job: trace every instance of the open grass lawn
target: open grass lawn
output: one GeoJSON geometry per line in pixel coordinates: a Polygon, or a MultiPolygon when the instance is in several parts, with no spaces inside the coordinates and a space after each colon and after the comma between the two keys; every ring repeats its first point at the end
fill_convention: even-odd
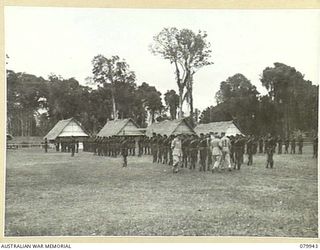
{"type": "Polygon", "coordinates": [[[85,236],[100,235],[104,236],[119,235],[123,236],[162,235],[256,236],[291,237],[318,237],[318,228],[317,161],[311,158],[310,150],[304,155],[275,155],[275,169],[265,169],[265,155],[254,156],[254,166],[245,166],[239,171],[215,173],[184,170],[174,175],[168,165],[152,164],[149,156],[128,158],[129,168],[121,168],[121,158],[98,157],[91,154],[82,152],[72,158],[66,153],[57,153],[52,151],[46,154],[38,149],[21,149],[7,152],[5,231],[5,236],[85,236]]]}

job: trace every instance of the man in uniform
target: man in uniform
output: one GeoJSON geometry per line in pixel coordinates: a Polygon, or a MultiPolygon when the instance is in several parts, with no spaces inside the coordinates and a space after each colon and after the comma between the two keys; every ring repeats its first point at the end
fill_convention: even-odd
{"type": "Polygon", "coordinates": [[[135,156],[135,150],[136,152],[135,147],[135,139],[133,138],[130,139],[130,143],[131,155],[134,156],[135,156]]]}
{"type": "Polygon", "coordinates": [[[139,137],[138,140],[138,157],[141,157],[143,153],[144,143],[144,137],[139,137]]]}
{"type": "Polygon", "coordinates": [[[93,154],[96,155],[97,155],[97,138],[96,136],[93,140],[92,146],[93,154]]]}
{"type": "Polygon", "coordinates": [[[182,137],[183,136],[179,135],[173,139],[171,145],[172,152],[173,158],[173,173],[177,173],[179,170],[180,165],[181,167],[182,149],[182,137]]]}
{"type": "Polygon", "coordinates": [[[235,138],[234,146],[235,156],[235,164],[234,169],[236,169],[240,170],[241,164],[242,164],[243,152],[243,147],[244,142],[241,136],[242,135],[237,134],[235,138]]]}
{"type": "Polygon", "coordinates": [[[262,154],[263,152],[263,137],[261,136],[260,135],[258,143],[259,145],[259,153],[262,154]]]}
{"type": "Polygon", "coordinates": [[[127,167],[127,162],[128,150],[128,146],[129,140],[124,137],[121,140],[119,137],[120,143],[120,147],[121,155],[123,159],[123,163],[122,167],[127,167]]]}
{"type": "Polygon", "coordinates": [[[106,142],[106,156],[110,157],[111,155],[111,143],[110,145],[111,141],[110,143],[110,137],[106,137],[105,144],[106,142]]]}
{"type": "Polygon", "coordinates": [[[266,142],[267,158],[267,163],[266,167],[267,169],[270,165],[270,168],[273,168],[274,163],[273,158],[274,150],[275,152],[276,143],[275,139],[270,135],[272,134],[269,134],[267,139],[266,142]]]}
{"type": "Polygon", "coordinates": [[[46,137],[44,141],[44,145],[45,153],[49,152],[48,151],[48,142],[46,137]]]}
{"type": "Polygon", "coordinates": [[[253,135],[252,134],[252,138],[253,152],[252,150],[253,154],[253,155],[257,154],[258,150],[258,142],[255,136],[253,135]]]}
{"type": "Polygon", "coordinates": [[[71,141],[71,156],[74,157],[75,152],[76,142],[75,138],[72,136],[71,141]]]}
{"type": "Polygon", "coordinates": [[[262,153],[266,154],[266,148],[267,134],[266,137],[265,135],[263,139],[264,143],[264,152],[262,153]]]}
{"type": "MultiPolygon", "coordinates": [[[[210,136],[210,146],[212,158],[212,173],[216,170],[220,168],[222,164],[221,165],[222,155],[222,150],[221,152],[222,146],[221,141],[218,135],[218,133],[214,133],[216,134],[210,136]]],[[[229,141],[226,141],[226,147],[228,147],[228,145],[229,141]]],[[[230,164],[230,160],[229,158],[229,162],[230,164]]]]}
{"type": "Polygon", "coordinates": [[[247,164],[248,166],[253,164],[253,146],[254,148],[253,141],[253,137],[251,136],[249,136],[247,142],[247,148],[248,162],[247,164]]]}
{"type": "Polygon", "coordinates": [[[152,137],[150,139],[151,151],[153,158],[153,163],[157,162],[157,138],[156,133],[153,133],[152,137]]]}
{"type": "MultiPolygon", "coordinates": [[[[207,146],[208,144],[207,149],[207,170],[210,171],[211,167],[212,169],[213,164],[212,149],[210,145],[211,145],[211,138],[215,137],[214,136],[214,134],[215,133],[211,132],[205,135],[205,136],[207,140],[207,146]]],[[[217,132],[216,134],[218,134],[217,132]]]]}
{"type": "Polygon", "coordinates": [[[151,145],[150,138],[148,137],[145,138],[146,141],[145,154],[150,155],[151,153],[151,145]]]}
{"type": "Polygon", "coordinates": [[[302,135],[299,135],[298,140],[298,141],[299,154],[302,154],[303,143],[303,139],[302,135]]]}
{"type": "Polygon", "coordinates": [[[282,142],[283,144],[281,136],[279,135],[277,140],[278,146],[278,154],[282,154],[282,142]]]}
{"type": "Polygon", "coordinates": [[[189,144],[190,150],[189,148],[190,152],[190,156],[191,158],[190,165],[190,169],[193,169],[193,171],[196,167],[198,152],[198,140],[196,135],[191,135],[191,140],[189,144]]]}
{"type": "Polygon", "coordinates": [[[291,143],[291,153],[290,151],[291,154],[295,154],[296,141],[294,136],[292,136],[291,143]]]}
{"type": "Polygon", "coordinates": [[[317,158],[318,154],[318,136],[315,136],[313,139],[313,158],[317,158]]]}
{"type": "Polygon", "coordinates": [[[232,134],[229,138],[230,140],[230,159],[231,165],[234,165],[235,163],[235,159],[234,146],[235,138],[232,134]]]}
{"type": "Polygon", "coordinates": [[[200,136],[199,144],[200,160],[200,171],[206,171],[206,162],[208,150],[208,142],[207,138],[205,138],[203,133],[201,133],[200,136]]]}
{"type": "Polygon", "coordinates": [[[56,148],[56,152],[59,152],[60,150],[60,142],[58,137],[55,144],[56,148]]]}
{"type": "Polygon", "coordinates": [[[107,139],[108,141],[107,137],[102,137],[101,141],[102,145],[101,148],[102,146],[101,155],[103,156],[107,156],[107,149],[108,151],[107,144],[107,139]]]}
{"type": "Polygon", "coordinates": [[[168,164],[168,157],[169,149],[171,145],[170,143],[171,143],[169,139],[166,134],[165,134],[163,138],[163,143],[162,141],[163,147],[163,162],[161,163],[166,164],[168,164]]]}
{"type": "Polygon", "coordinates": [[[246,140],[245,136],[241,135],[240,134],[242,148],[241,159],[241,164],[245,163],[244,162],[244,156],[245,152],[246,140]]]}
{"type": "Polygon", "coordinates": [[[157,161],[158,163],[162,163],[163,151],[163,138],[161,134],[158,134],[157,137],[157,161]]]}
{"type": "Polygon", "coordinates": [[[285,154],[288,154],[288,151],[290,142],[289,137],[286,137],[285,144],[285,154]]]}
{"type": "Polygon", "coordinates": [[[76,153],[80,152],[79,151],[79,141],[77,139],[76,144],[76,153]]]}
{"type": "Polygon", "coordinates": [[[101,156],[101,141],[100,137],[98,137],[96,138],[97,146],[97,155],[100,156],[101,156]]]}
{"type": "Polygon", "coordinates": [[[224,163],[230,172],[231,170],[230,153],[231,144],[230,140],[225,134],[225,132],[224,132],[220,135],[222,136],[221,140],[222,154],[222,158],[224,163]]]}

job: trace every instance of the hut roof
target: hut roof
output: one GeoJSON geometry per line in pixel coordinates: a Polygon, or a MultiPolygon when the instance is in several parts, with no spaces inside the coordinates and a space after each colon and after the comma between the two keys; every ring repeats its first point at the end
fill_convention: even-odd
{"type": "Polygon", "coordinates": [[[223,132],[227,134],[225,135],[231,135],[242,134],[238,127],[236,126],[232,120],[231,121],[211,122],[212,123],[203,124],[199,124],[195,127],[195,131],[198,135],[202,133],[205,134],[212,132],[216,132],[220,134],[223,132]]]}
{"type": "Polygon", "coordinates": [[[182,133],[187,134],[193,134],[195,133],[191,126],[188,124],[184,118],[181,119],[170,120],[166,120],[158,123],[153,123],[147,127],[146,131],[146,135],[150,137],[152,136],[152,133],[160,134],[169,136],[173,134],[178,134],[182,133]]]}
{"type": "Polygon", "coordinates": [[[115,135],[128,135],[132,136],[143,135],[143,133],[138,127],[134,121],[130,118],[126,119],[123,119],[108,121],[105,125],[99,132],[96,136],[103,137],[107,137],[115,135]]]}
{"type": "Polygon", "coordinates": [[[64,120],[60,120],[48,133],[44,138],[47,138],[47,140],[54,140],[58,137],[72,137],[70,136],[79,137],[88,137],[88,135],[77,120],[73,118],[71,118],[64,120]]]}

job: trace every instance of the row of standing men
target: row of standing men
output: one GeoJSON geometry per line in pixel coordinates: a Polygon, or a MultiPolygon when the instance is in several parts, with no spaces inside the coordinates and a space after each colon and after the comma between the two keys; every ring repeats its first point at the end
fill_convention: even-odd
{"type": "MultiPolygon", "coordinates": [[[[244,137],[243,135],[230,136],[226,137],[225,135],[220,136],[216,133],[205,134],[200,134],[200,137],[193,135],[181,135],[177,136],[173,135],[170,136],[157,134],[153,133],[152,137],[141,137],[137,139],[130,137],[113,136],[111,137],[98,137],[84,143],[84,151],[93,151],[95,155],[116,157],[121,154],[124,158],[124,166],[126,166],[126,159],[128,155],[136,155],[140,156],[144,154],[148,155],[152,154],[153,162],[174,165],[173,158],[173,152],[174,148],[172,144],[173,140],[179,137],[181,141],[181,167],[188,167],[193,170],[199,159],[200,167],[199,171],[205,171],[210,169],[216,157],[212,153],[212,148],[211,141],[225,137],[229,140],[228,144],[229,152],[227,155],[222,149],[220,145],[221,159],[219,165],[222,166],[224,162],[229,167],[232,163],[236,169],[240,169],[241,164],[244,162],[243,156],[246,152],[248,156],[248,165],[252,165],[253,161],[253,155],[257,153],[267,153],[267,166],[273,167],[273,161],[272,157],[277,145],[278,147],[278,153],[282,154],[283,142],[285,147],[284,153],[289,153],[289,139],[283,140],[279,137],[273,137],[269,135],[265,137],[256,138],[253,136],[244,137]],[[138,146],[138,151],[136,154],[136,143],[138,146]],[[230,164],[227,162],[230,156],[230,164]]],[[[296,141],[294,137],[290,142],[291,148],[290,153],[295,154],[296,141]]],[[[299,153],[302,153],[303,141],[300,137],[298,141],[299,153]]],[[[318,143],[314,143],[314,157],[317,157],[315,147],[318,143]]]]}

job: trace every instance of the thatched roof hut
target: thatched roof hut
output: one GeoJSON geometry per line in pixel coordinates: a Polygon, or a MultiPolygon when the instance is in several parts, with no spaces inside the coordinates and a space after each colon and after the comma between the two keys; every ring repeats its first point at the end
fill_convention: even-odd
{"type": "Polygon", "coordinates": [[[139,128],[135,122],[130,118],[126,119],[123,119],[108,121],[105,125],[99,132],[97,136],[101,137],[118,136],[141,136],[145,134],[139,129],[139,128]]]}
{"type": "Polygon", "coordinates": [[[170,135],[175,134],[195,134],[195,132],[192,128],[186,121],[183,117],[182,119],[171,120],[167,120],[160,122],[156,123],[152,123],[151,125],[147,127],[146,132],[147,137],[151,137],[153,133],[170,136],[170,135]]]}
{"type": "Polygon", "coordinates": [[[232,135],[241,134],[242,134],[240,130],[235,124],[233,121],[222,121],[220,122],[213,122],[205,124],[198,124],[194,129],[197,134],[200,135],[201,133],[206,134],[212,132],[220,134],[223,132],[228,136],[232,135]]]}
{"type": "Polygon", "coordinates": [[[67,138],[74,137],[81,138],[88,137],[88,135],[85,131],[81,124],[75,119],[73,118],[69,118],[71,119],[61,120],[52,128],[44,138],[47,138],[48,141],[53,141],[57,139],[58,138],[67,138]]]}

